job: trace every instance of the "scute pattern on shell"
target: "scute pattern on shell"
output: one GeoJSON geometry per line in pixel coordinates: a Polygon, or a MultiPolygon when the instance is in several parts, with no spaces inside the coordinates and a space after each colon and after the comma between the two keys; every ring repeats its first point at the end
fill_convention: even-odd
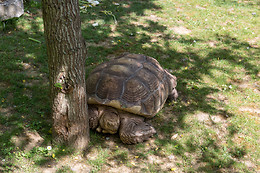
{"type": "Polygon", "coordinates": [[[101,104],[114,107],[123,110],[146,117],[153,117],[161,109],[165,102],[168,96],[171,89],[171,86],[169,82],[169,78],[166,72],[154,58],[148,57],[144,55],[134,54],[124,54],[122,56],[108,62],[103,63],[97,66],[92,72],[87,79],[86,84],[87,82],[88,104],[101,104]]]}

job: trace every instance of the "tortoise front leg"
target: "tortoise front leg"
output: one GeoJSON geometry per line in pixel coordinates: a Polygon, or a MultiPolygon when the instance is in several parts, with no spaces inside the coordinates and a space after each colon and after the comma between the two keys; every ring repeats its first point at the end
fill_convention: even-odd
{"type": "Polygon", "coordinates": [[[121,139],[123,143],[128,144],[134,144],[142,142],[149,139],[152,135],[156,133],[156,130],[152,126],[145,122],[144,123],[144,118],[133,114],[127,113],[122,113],[121,115],[120,113],[121,121],[119,132],[120,139],[121,139]]]}
{"type": "Polygon", "coordinates": [[[114,108],[106,106],[104,107],[103,107],[100,119],[99,120],[99,126],[96,130],[99,132],[106,133],[114,134],[118,132],[119,127],[120,123],[120,119],[118,113],[118,111],[114,108]]]}
{"type": "Polygon", "coordinates": [[[101,116],[101,114],[98,106],[96,105],[88,105],[89,121],[89,125],[91,129],[95,129],[97,128],[99,124],[99,120],[101,116]]]}

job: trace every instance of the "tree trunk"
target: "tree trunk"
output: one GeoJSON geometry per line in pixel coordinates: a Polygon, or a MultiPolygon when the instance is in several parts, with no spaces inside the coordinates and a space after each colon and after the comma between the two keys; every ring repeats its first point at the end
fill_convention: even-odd
{"type": "Polygon", "coordinates": [[[89,130],[85,78],[85,69],[86,49],[85,42],[82,36],[78,0],[43,0],[43,18],[44,22],[45,36],[47,47],[48,60],[51,92],[53,127],[52,126],[53,141],[60,144],[65,144],[80,150],[85,149],[89,141],[89,130]]]}

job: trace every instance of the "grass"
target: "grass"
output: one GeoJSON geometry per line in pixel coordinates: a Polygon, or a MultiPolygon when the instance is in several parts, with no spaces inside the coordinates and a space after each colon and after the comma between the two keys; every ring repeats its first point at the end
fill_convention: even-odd
{"type": "Polygon", "coordinates": [[[58,172],[116,172],[120,171],[133,172],[258,172],[260,168],[259,131],[260,124],[259,113],[260,102],[259,98],[259,54],[259,2],[255,0],[245,1],[241,0],[189,1],[148,0],[138,1],[109,1],[103,0],[99,5],[82,11],[82,31],[88,47],[88,57],[86,63],[86,70],[87,74],[98,64],[108,60],[124,52],[141,53],[154,57],[166,68],[178,78],[179,99],[175,102],[167,103],[157,116],[148,121],[156,128],[158,133],[151,139],[142,144],[132,145],[123,145],[117,135],[106,135],[91,131],[91,142],[90,147],[83,155],[63,146],[56,146],[51,143],[51,122],[48,89],[48,73],[46,49],[43,30],[43,23],[40,10],[41,4],[33,1],[25,4],[26,12],[21,18],[9,20],[0,26],[0,166],[0,172],[41,172],[45,171],[58,172]],[[48,150],[47,146],[52,146],[52,150],[48,150]],[[92,26],[96,22],[99,26],[92,26]]]}

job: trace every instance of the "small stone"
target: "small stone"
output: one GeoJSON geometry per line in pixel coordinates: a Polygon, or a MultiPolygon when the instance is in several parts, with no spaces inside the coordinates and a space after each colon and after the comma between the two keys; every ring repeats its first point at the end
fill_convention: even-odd
{"type": "Polygon", "coordinates": [[[137,165],[133,162],[130,163],[134,166],[135,166],[137,165]]]}
{"type": "Polygon", "coordinates": [[[172,160],[176,158],[175,157],[174,155],[170,155],[169,157],[168,155],[168,159],[172,160]]]}
{"type": "Polygon", "coordinates": [[[98,23],[94,23],[91,25],[95,27],[99,25],[98,23]]]}
{"type": "Polygon", "coordinates": [[[97,1],[93,1],[92,4],[93,5],[95,6],[99,4],[99,2],[97,1]]]}
{"type": "Polygon", "coordinates": [[[177,138],[178,136],[178,134],[174,134],[171,138],[171,140],[173,140],[177,138]]]}

